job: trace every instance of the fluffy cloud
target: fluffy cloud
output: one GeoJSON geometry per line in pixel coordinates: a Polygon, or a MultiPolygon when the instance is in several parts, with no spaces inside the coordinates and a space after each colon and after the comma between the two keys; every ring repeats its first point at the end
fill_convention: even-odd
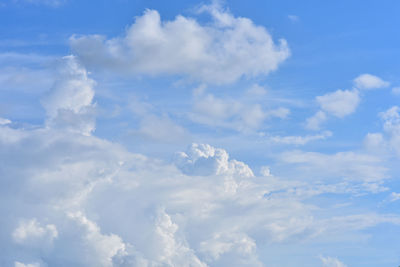
{"type": "Polygon", "coordinates": [[[357,88],[366,90],[377,89],[387,87],[391,84],[390,83],[385,81],[378,77],[370,74],[363,74],[354,79],[354,86],[357,88]]]}
{"type": "Polygon", "coordinates": [[[38,223],[36,219],[32,219],[27,221],[21,221],[18,227],[14,231],[12,235],[15,242],[20,244],[24,244],[32,242],[52,242],[58,235],[57,229],[56,229],[55,225],[51,224],[46,225],[42,226],[38,223]]]}
{"type": "Polygon", "coordinates": [[[337,90],[337,91],[320,96],[316,96],[316,100],[321,110],[317,111],[313,116],[308,118],[305,123],[305,128],[312,130],[318,130],[321,128],[321,124],[325,122],[328,118],[327,114],[332,115],[339,118],[342,118],[353,113],[359,105],[360,99],[359,92],[356,90],[337,90]]]}
{"type": "Polygon", "coordinates": [[[95,129],[94,114],[94,105],[92,102],[94,96],[94,92],[93,88],[95,84],[94,80],[88,78],[87,71],[79,64],[74,56],[66,56],[59,62],[58,73],[54,86],[42,100],[42,104],[45,109],[48,116],[48,124],[54,127],[62,127],[68,130],[80,132],[84,134],[88,135],[95,129]]]}
{"type": "Polygon", "coordinates": [[[285,40],[280,40],[279,44],[275,44],[271,36],[264,27],[255,25],[249,18],[235,17],[217,5],[203,6],[200,10],[209,13],[214,21],[206,25],[202,25],[194,19],[179,15],[173,21],[161,21],[159,13],[155,10],[146,10],[142,16],[136,18],[135,22],[127,30],[125,36],[106,40],[104,36],[95,35],[71,37],[71,46],[75,53],[89,66],[110,70],[123,73],[156,75],[160,74],[185,75],[192,79],[209,83],[221,84],[234,82],[243,76],[250,77],[267,74],[277,68],[279,64],[289,56],[289,50],[285,40]]]}
{"type": "Polygon", "coordinates": [[[185,173],[189,175],[231,175],[247,177],[254,177],[252,170],[245,164],[241,162],[234,160],[229,160],[229,155],[225,150],[221,149],[217,149],[209,145],[201,144],[192,144],[187,153],[183,152],[177,154],[176,161],[178,167],[185,173]]]}
{"type": "Polygon", "coordinates": [[[342,118],[354,112],[356,109],[360,101],[359,93],[355,90],[337,90],[337,91],[320,96],[317,96],[316,99],[322,110],[337,117],[342,118]]]}
{"type": "MultiPolygon", "coordinates": [[[[177,153],[175,165],[129,152],[119,145],[98,138],[56,128],[22,129],[13,129],[4,124],[0,129],[0,155],[3,159],[0,171],[0,188],[7,188],[1,195],[0,210],[1,214],[0,247],[4,253],[0,254],[0,261],[12,264],[43,262],[43,266],[66,264],[76,266],[187,266],[263,266],[258,256],[259,244],[280,242],[305,238],[315,239],[320,236],[361,230],[383,222],[398,224],[400,220],[396,216],[375,215],[343,216],[327,218],[320,218],[312,212],[317,208],[302,201],[306,196],[336,191],[329,189],[313,188],[312,183],[289,182],[276,178],[264,169],[262,177],[256,177],[250,167],[244,163],[230,158],[225,150],[208,145],[194,144],[185,152],[177,153]],[[6,136],[15,136],[12,140],[6,136]]],[[[351,155],[342,160],[350,163],[337,172],[351,174],[360,167],[351,155]]],[[[286,158],[292,162],[298,162],[300,158],[311,158],[307,153],[295,158],[286,158]]],[[[325,162],[330,162],[329,166],[341,160],[325,157],[325,162]]],[[[365,162],[374,167],[375,161],[366,157],[365,162]]],[[[315,155],[311,160],[324,159],[322,155],[315,155]]],[[[320,165],[326,169],[327,163],[320,165]]]]}

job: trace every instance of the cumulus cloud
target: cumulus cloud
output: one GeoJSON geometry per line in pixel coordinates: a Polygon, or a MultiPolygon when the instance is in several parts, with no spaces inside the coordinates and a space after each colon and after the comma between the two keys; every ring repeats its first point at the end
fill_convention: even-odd
{"type": "Polygon", "coordinates": [[[39,223],[38,223],[36,219],[32,219],[27,221],[21,221],[18,227],[14,231],[12,235],[15,242],[20,244],[24,244],[32,242],[49,242],[49,243],[53,242],[53,239],[57,237],[58,233],[55,225],[50,224],[43,226],[39,223]]]}
{"type": "Polygon", "coordinates": [[[377,89],[387,87],[391,84],[389,82],[385,81],[378,77],[370,74],[363,74],[354,79],[354,86],[357,88],[367,90],[377,89]]]}
{"type": "Polygon", "coordinates": [[[323,266],[324,267],[346,267],[347,265],[342,262],[338,259],[333,257],[325,257],[321,256],[320,258],[322,262],[323,266]]]}
{"type": "Polygon", "coordinates": [[[58,70],[58,74],[54,85],[48,93],[42,100],[42,104],[45,109],[48,116],[47,123],[52,125],[52,127],[62,127],[68,130],[79,132],[88,136],[95,128],[94,115],[94,104],[92,103],[94,95],[94,89],[95,81],[89,78],[86,69],[80,65],[74,56],[65,56],[59,63],[58,70]]]}
{"type": "Polygon", "coordinates": [[[186,153],[184,152],[178,153],[176,159],[177,166],[185,173],[189,175],[219,175],[223,174],[228,175],[233,175],[247,177],[252,177],[254,176],[252,171],[245,163],[234,160],[229,160],[229,155],[225,150],[216,148],[206,144],[192,144],[186,153]]]}
{"type": "Polygon", "coordinates": [[[337,117],[342,118],[354,112],[356,109],[360,101],[359,93],[355,90],[337,90],[337,91],[320,96],[317,96],[316,99],[322,110],[337,117]]]}
{"type": "Polygon", "coordinates": [[[321,109],[314,114],[314,115],[306,119],[305,128],[312,130],[321,130],[321,124],[325,122],[328,118],[327,114],[328,115],[332,115],[339,118],[342,118],[351,114],[355,111],[359,104],[360,100],[359,92],[356,90],[337,90],[337,91],[320,96],[316,96],[316,100],[321,109]]]}
{"type": "MultiPolygon", "coordinates": [[[[262,177],[257,177],[247,164],[230,158],[226,150],[203,144],[193,144],[184,152],[178,153],[173,164],[129,152],[119,145],[99,138],[57,128],[13,129],[5,125],[0,128],[0,156],[3,160],[0,170],[0,188],[8,188],[0,193],[0,207],[2,227],[0,231],[0,261],[12,264],[18,262],[25,265],[40,262],[43,266],[67,264],[73,266],[186,266],[262,266],[263,262],[258,256],[259,244],[281,242],[306,238],[317,238],[322,235],[337,234],[364,229],[383,222],[399,224],[399,218],[395,216],[374,215],[346,216],[327,218],[320,218],[313,212],[316,207],[301,201],[309,193],[299,193],[312,185],[285,181],[275,178],[264,168],[262,177]],[[12,141],[4,136],[15,136],[12,141]]],[[[316,155],[310,160],[323,159],[325,170],[339,160],[316,155]]],[[[346,168],[340,168],[340,174],[359,169],[356,160],[350,160],[346,168]]],[[[310,190],[314,195],[326,192],[331,189],[310,190]]],[[[291,162],[310,156],[306,154],[298,157],[287,158],[291,162]]],[[[375,161],[367,158],[365,162],[375,168],[375,161]]],[[[350,155],[342,161],[351,159],[350,155]]]]}
{"type": "Polygon", "coordinates": [[[267,74],[276,69],[289,55],[289,50],[286,41],[282,39],[276,44],[267,30],[262,26],[255,25],[249,18],[235,17],[217,5],[202,6],[201,10],[210,14],[213,20],[204,26],[194,19],[180,15],[171,21],[162,21],[159,13],[155,10],[146,10],[142,16],[136,17],[135,21],[127,30],[124,36],[111,39],[99,35],[79,36],[73,36],[70,41],[73,51],[82,59],[85,64],[93,67],[115,71],[121,73],[158,75],[162,74],[187,76],[194,80],[210,83],[222,84],[234,82],[244,76],[249,77],[267,74]]]}

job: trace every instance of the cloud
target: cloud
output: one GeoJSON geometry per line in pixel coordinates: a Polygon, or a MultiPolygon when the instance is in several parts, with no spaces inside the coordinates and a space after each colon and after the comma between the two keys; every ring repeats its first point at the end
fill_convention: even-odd
{"type": "Polygon", "coordinates": [[[15,3],[27,4],[38,5],[44,5],[52,7],[58,7],[64,4],[67,0],[11,0],[15,3]]]}
{"type": "Polygon", "coordinates": [[[297,136],[272,136],[270,139],[272,142],[291,145],[289,144],[296,145],[304,145],[312,141],[319,140],[323,140],[331,136],[332,136],[332,132],[326,131],[321,134],[317,135],[297,136]]]}
{"type": "Polygon", "coordinates": [[[11,123],[12,122],[8,119],[2,118],[0,116],[0,125],[6,125],[11,123]]]}
{"type": "Polygon", "coordinates": [[[278,65],[289,56],[289,49],[285,40],[279,40],[279,44],[275,44],[271,36],[263,26],[256,25],[249,19],[241,17],[235,17],[216,5],[202,6],[201,10],[211,15],[212,21],[203,26],[193,18],[185,17],[181,15],[170,21],[161,21],[159,13],[155,10],[146,10],[142,16],[136,17],[135,21],[127,30],[125,36],[111,39],[99,35],[77,36],[72,36],[70,40],[72,49],[87,66],[128,74],[167,75],[182,75],[194,80],[209,83],[222,84],[231,83],[243,77],[252,77],[260,75],[265,75],[277,69],[278,65]]]}
{"type": "Polygon", "coordinates": [[[280,155],[280,160],[287,163],[294,164],[293,166],[297,171],[297,172],[314,179],[330,179],[361,182],[365,184],[367,190],[376,190],[372,187],[367,187],[372,184],[380,184],[387,176],[387,168],[382,166],[383,162],[379,157],[373,155],[351,152],[340,152],[333,154],[326,154],[315,152],[304,152],[296,150],[294,151],[285,152],[280,155]]]}
{"type": "Polygon", "coordinates": [[[320,258],[322,262],[323,266],[324,267],[345,267],[348,266],[336,258],[330,257],[325,257],[321,256],[320,258]]]}
{"type": "Polygon", "coordinates": [[[383,129],[387,136],[388,136],[388,140],[389,148],[390,149],[394,150],[399,156],[400,154],[400,109],[398,106],[394,106],[385,111],[380,113],[379,115],[383,121],[383,129]]]}
{"type": "Polygon", "coordinates": [[[181,126],[172,121],[169,117],[165,115],[161,117],[154,115],[147,115],[141,119],[140,125],[138,130],[130,132],[135,135],[139,135],[151,140],[161,142],[177,142],[182,140],[187,139],[188,135],[187,131],[181,126]]]}
{"type": "Polygon", "coordinates": [[[295,15],[288,15],[289,20],[293,22],[295,22],[299,21],[299,17],[295,15]]]}
{"type": "MultiPolygon", "coordinates": [[[[189,265],[196,266],[261,266],[264,262],[258,257],[259,245],[265,243],[273,244],[287,241],[316,239],[334,234],[336,239],[340,234],[369,228],[380,223],[399,224],[399,217],[375,214],[343,215],[336,217],[319,217],[315,206],[302,200],[326,192],[343,192],[343,188],[331,189],[309,183],[280,180],[265,170],[262,177],[257,177],[247,164],[230,158],[226,150],[205,144],[193,144],[184,152],[178,153],[173,164],[126,151],[122,146],[99,138],[57,128],[17,129],[5,125],[0,128],[0,156],[3,160],[0,170],[0,188],[4,188],[0,196],[0,207],[2,226],[0,230],[0,261],[12,264],[16,261],[29,263],[40,262],[42,266],[67,264],[73,266],[158,266],[162,265],[181,266],[189,265]]],[[[330,157],[319,154],[305,154],[284,157],[290,162],[300,162],[304,167],[314,162],[322,169],[345,175],[354,173],[362,177],[364,164],[371,167],[364,172],[381,172],[375,159],[351,154],[330,157]],[[336,164],[349,162],[340,168],[336,164]]],[[[370,173],[370,179],[375,180],[380,178],[370,173]]],[[[295,170],[297,179],[301,172],[295,170]]]]}
{"type": "Polygon", "coordinates": [[[392,93],[395,95],[400,95],[400,87],[396,87],[392,88],[392,93]]]}
{"type": "Polygon", "coordinates": [[[58,74],[54,85],[41,102],[46,111],[48,118],[47,123],[52,125],[52,127],[62,127],[68,130],[79,132],[88,136],[95,128],[95,124],[93,115],[94,111],[94,104],[92,103],[94,95],[94,89],[95,81],[89,78],[86,69],[80,65],[74,56],[65,56],[59,63],[58,74]]]}
{"type": "Polygon", "coordinates": [[[40,263],[32,263],[26,264],[16,261],[14,265],[14,267],[39,267],[41,266],[40,263]]]}
{"type": "Polygon", "coordinates": [[[316,114],[306,120],[306,128],[312,130],[319,130],[321,126],[320,125],[327,120],[327,118],[326,114],[322,111],[318,111],[316,114]]]}
{"type": "Polygon", "coordinates": [[[390,83],[385,81],[378,77],[370,74],[363,74],[354,79],[354,86],[357,88],[366,90],[377,89],[387,87],[391,84],[390,83]]]}
{"type": "Polygon", "coordinates": [[[392,192],[390,195],[389,201],[392,202],[399,200],[400,200],[400,193],[392,192]]]}
{"type": "Polygon", "coordinates": [[[134,99],[130,101],[129,106],[130,111],[133,112],[134,117],[138,122],[137,127],[128,131],[128,135],[143,140],[149,140],[153,142],[163,143],[177,143],[189,139],[189,134],[187,130],[183,127],[171,119],[169,115],[165,113],[159,114],[156,107],[144,101],[139,101],[138,99],[134,99]]]}
{"type": "Polygon", "coordinates": [[[374,151],[376,151],[382,148],[385,144],[384,138],[382,134],[380,133],[368,133],[364,139],[364,146],[368,149],[374,151]]]}
{"type": "Polygon", "coordinates": [[[244,97],[237,99],[217,97],[214,94],[202,92],[196,92],[194,98],[193,111],[190,115],[190,119],[198,123],[232,129],[243,132],[251,132],[262,127],[265,120],[275,118],[285,119],[290,113],[289,109],[282,107],[266,109],[260,104],[260,96],[255,99],[251,98],[247,99],[244,97]]]}
{"type": "Polygon", "coordinates": [[[46,242],[51,243],[58,235],[57,229],[56,229],[55,225],[51,224],[46,225],[42,227],[37,221],[36,219],[32,219],[27,221],[21,221],[18,227],[14,231],[12,235],[15,242],[20,244],[24,244],[32,242],[46,242]]]}
{"type": "Polygon", "coordinates": [[[359,93],[355,90],[337,90],[337,91],[320,96],[317,96],[316,99],[322,110],[337,117],[342,118],[354,112],[356,109],[360,101],[359,93]]]}
{"type": "Polygon", "coordinates": [[[253,177],[254,175],[251,169],[245,163],[234,160],[229,160],[229,155],[224,149],[218,149],[206,144],[192,144],[186,153],[182,152],[177,154],[176,161],[177,166],[186,174],[191,175],[222,175],[220,174],[248,177],[253,177]]]}

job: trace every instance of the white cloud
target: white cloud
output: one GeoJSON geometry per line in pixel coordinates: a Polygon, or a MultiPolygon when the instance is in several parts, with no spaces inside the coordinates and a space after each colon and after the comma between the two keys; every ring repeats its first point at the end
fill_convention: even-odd
{"type": "Polygon", "coordinates": [[[354,112],[356,109],[360,101],[359,93],[355,90],[337,90],[337,91],[320,96],[317,96],[316,99],[322,110],[337,117],[342,118],[354,112]]]}
{"type": "Polygon", "coordinates": [[[382,111],[379,115],[383,121],[384,122],[383,127],[385,133],[387,134],[388,138],[389,149],[391,149],[395,151],[399,156],[400,154],[400,109],[398,106],[394,106],[383,112],[382,111]]]}
{"type": "MultiPolygon", "coordinates": [[[[361,230],[382,223],[399,223],[399,217],[382,215],[368,215],[320,218],[314,205],[303,203],[302,199],[325,192],[343,192],[343,188],[334,189],[317,187],[311,183],[301,183],[276,178],[264,169],[262,177],[256,177],[249,166],[242,162],[231,159],[225,150],[207,145],[193,145],[185,152],[178,154],[176,165],[128,152],[119,145],[98,138],[52,128],[26,130],[10,128],[6,126],[0,127],[0,131],[19,137],[11,142],[1,139],[0,154],[3,166],[0,170],[0,188],[8,188],[0,194],[1,205],[2,225],[0,229],[1,261],[37,262],[41,258],[43,266],[67,264],[74,266],[158,266],[162,265],[181,266],[189,265],[198,266],[262,266],[258,253],[258,245],[263,242],[274,243],[294,240],[316,238],[361,230]],[[21,244],[27,244],[28,238],[37,244],[35,249],[21,249],[21,244]],[[19,224],[19,219],[27,217],[37,219],[19,224]],[[43,244],[45,240],[51,241],[51,247],[43,244]],[[9,240],[10,232],[17,241],[9,240]]],[[[303,157],[313,162],[322,158],[323,163],[316,163],[326,171],[339,162],[349,161],[348,165],[338,169],[335,173],[355,173],[362,177],[359,161],[372,167],[367,172],[376,170],[375,159],[364,158],[351,155],[342,158],[303,154],[289,162],[301,162],[305,166],[312,163],[301,161],[303,157]]],[[[295,178],[301,173],[297,170],[295,178]]]]}
{"type": "Polygon", "coordinates": [[[186,129],[181,126],[177,124],[166,115],[160,116],[152,114],[146,114],[145,116],[141,117],[138,129],[136,130],[129,131],[130,135],[142,137],[149,140],[157,142],[176,143],[188,139],[189,135],[186,129]]]}
{"type": "Polygon", "coordinates": [[[89,78],[86,69],[79,64],[74,56],[67,56],[62,58],[59,64],[58,73],[55,84],[48,94],[42,100],[42,104],[45,109],[48,116],[48,120],[47,123],[53,127],[62,127],[69,130],[79,132],[83,134],[88,135],[94,130],[95,126],[94,117],[94,104],[92,103],[94,95],[94,89],[95,81],[89,78]]]}
{"type": "Polygon", "coordinates": [[[114,266],[113,262],[113,258],[120,255],[122,256],[127,254],[126,250],[126,246],[120,237],[114,234],[106,235],[102,234],[99,227],[95,223],[90,220],[81,212],[77,212],[73,213],[68,213],[68,217],[69,217],[78,224],[81,229],[86,244],[86,248],[85,250],[88,256],[86,259],[87,266],[99,266],[110,267],[114,266]]]}
{"type": "Polygon", "coordinates": [[[354,86],[357,88],[366,90],[377,89],[387,87],[391,84],[390,83],[385,81],[378,77],[370,74],[363,74],[354,79],[354,86]]]}
{"type": "Polygon", "coordinates": [[[205,25],[201,25],[194,19],[179,15],[173,21],[161,21],[159,13],[155,10],[146,10],[142,16],[136,17],[135,23],[127,29],[125,36],[107,40],[104,36],[95,35],[71,37],[71,47],[83,61],[87,65],[123,73],[156,75],[160,74],[185,75],[192,79],[209,83],[221,84],[234,82],[243,76],[250,77],[267,74],[277,68],[279,64],[289,56],[289,50],[285,40],[280,40],[279,44],[275,44],[271,36],[264,27],[256,25],[249,19],[240,17],[236,18],[216,5],[204,6],[200,9],[211,14],[213,21],[205,25]]]}
{"type": "Polygon", "coordinates": [[[308,129],[313,130],[318,130],[321,128],[321,124],[327,120],[327,118],[326,114],[322,111],[319,111],[311,117],[306,120],[306,125],[304,126],[308,129]]]}
{"type": "Polygon", "coordinates": [[[0,90],[16,92],[35,93],[41,93],[50,88],[54,81],[52,73],[48,70],[31,68],[23,67],[4,67],[0,69],[0,90]]]}
{"type": "Polygon", "coordinates": [[[233,129],[243,132],[250,132],[261,128],[265,120],[272,118],[277,118],[284,119],[290,114],[290,110],[286,108],[282,107],[271,109],[266,109],[259,103],[261,99],[247,99],[243,98],[239,99],[223,98],[217,97],[210,93],[205,93],[203,89],[203,92],[197,93],[194,98],[193,112],[189,115],[193,121],[207,125],[233,129]]]}
{"type": "Polygon", "coordinates": [[[295,15],[288,15],[289,20],[292,20],[290,21],[295,22],[299,21],[299,17],[295,15]]]}
{"type": "Polygon", "coordinates": [[[234,160],[229,160],[229,155],[225,150],[216,148],[206,144],[192,144],[186,153],[182,152],[177,154],[176,161],[177,166],[185,173],[189,175],[201,175],[205,176],[210,175],[231,175],[247,177],[253,177],[254,175],[251,169],[245,163],[234,160]]]}
{"type": "Polygon", "coordinates": [[[393,192],[390,194],[389,201],[392,202],[400,200],[400,193],[393,192]]]}
{"type": "Polygon", "coordinates": [[[320,258],[322,262],[323,266],[324,267],[345,267],[348,266],[336,258],[332,257],[325,257],[321,256],[320,258]]]}
{"type": "Polygon", "coordinates": [[[251,96],[260,97],[265,96],[267,94],[267,90],[264,87],[257,84],[253,84],[249,89],[247,89],[246,93],[251,96]]]}
{"type": "Polygon", "coordinates": [[[400,95],[400,87],[396,87],[392,88],[392,93],[395,95],[400,95]]]}
{"type": "Polygon", "coordinates": [[[332,132],[326,131],[322,133],[317,135],[295,136],[273,136],[270,138],[272,142],[291,145],[289,144],[296,145],[304,145],[312,141],[321,140],[323,140],[331,136],[332,136],[332,132]]]}
{"type": "Polygon", "coordinates": [[[37,5],[45,5],[53,7],[58,7],[65,3],[68,0],[11,0],[15,3],[23,3],[37,5]]]}
{"type": "Polygon", "coordinates": [[[0,125],[6,125],[11,123],[12,122],[8,119],[2,118],[0,116],[0,125]]]}
{"type": "Polygon", "coordinates": [[[27,244],[34,243],[35,246],[37,242],[44,243],[42,242],[48,243],[52,243],[55,238],[57,238],[58,234],[57,230],[55,225],[51,224],[46,224],[48,225],[43,226],[35,219],[25,221],[21,221],[18,226],[14,231],[12,235],[15,242],[21,244],[27,244]]]}
{"type": "Polygon", "coordinates": [[[280,155],[280,159],[284,162],[293,164],[297,171],[310,178],[325,179],[336,179],[348,181],[355,181],[367,183],[380,183],[383,179],[388,178],[386,174],[387,169],[382,164],[382,160],[378,157],[373,155],[351,152],[340,152],[333,154],[326,154],[314,152],[304,152],[296,150],[295,151],[285,152],[280,155]]]}
{"type": "Polygon", "coordinates": [[[376,151],[383,148],[385,144],[384,138],[382,134],[380,133],[368,133],[364,139],[364,146],[368,149],[372,151],[376,151]]]}
{"type": "Polygon", "coordinates": [[[40,263],[33,263],[25,264],[17,261],[14,263],[14,267],[39,267],[41,266],[40,263]]]}

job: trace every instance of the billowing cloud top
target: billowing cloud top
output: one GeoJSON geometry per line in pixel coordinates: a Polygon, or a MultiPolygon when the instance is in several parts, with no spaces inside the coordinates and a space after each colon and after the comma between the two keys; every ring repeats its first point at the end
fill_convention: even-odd
{"type": "Polygon", "coordinates": [[[216,5],[200,8],[211,14],[213,21],[206,25],[202,25],[194,19],[178,15],[173,21],[161,21],[159,13],[155,10],[146,10],[142,16],[136,18],[135,23],[127,29],[125,36],[111,39],[99,35],[79,36],[73,36],[70,41],[73,50],[87,65],[98,68],[134,74],[160,74],[183,75],[197,81],[220,84],[233,82],[244,76],[251,77],[259,75],[265,75],[277,68],[279,64],[289,56],[289,49],[285,40],[281,39],[277,45],[264,27],[255,25],[250,19],[240,17],[236,18],[216,5]]]}

